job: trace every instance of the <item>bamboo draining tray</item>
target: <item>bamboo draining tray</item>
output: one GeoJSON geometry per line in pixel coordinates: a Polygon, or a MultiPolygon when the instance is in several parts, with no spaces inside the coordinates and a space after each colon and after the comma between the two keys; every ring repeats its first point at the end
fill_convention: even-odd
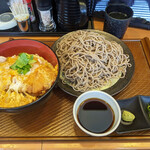
{"type": "MultiPolygon", "coordinates": [[[[39,110],[37,110],[23,114],[16,115],[12,115],[0,113],[0,140],[107,140],[136,139],[150,139],[150,130],[135,132],[124,134],[119,135],[115,133],[107,137],[103,137],[99,138],[89,136],[84,133],[78,128],[73,119],[72,110],[74,102],[76,98],[67,94],[57,87],[53,91],[53,92],[48,102],[39,110]]],[[[122,91],[113,98],[118,99],[124,99],[132,97],[136,95],[143,95],[150,96],[150,42],[148,38],[145,38],[141,40],[124,40],[130,49],[134,57],[135,63],[135,72],[131,81],[129,85],[122,91]]],[[[50,46],[53,44],[54,40],[44,40],[43,42],[50,46]]]]}

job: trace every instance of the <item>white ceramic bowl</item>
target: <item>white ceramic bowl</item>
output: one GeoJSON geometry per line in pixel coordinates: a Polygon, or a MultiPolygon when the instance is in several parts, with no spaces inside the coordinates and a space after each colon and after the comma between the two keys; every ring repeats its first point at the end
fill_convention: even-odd
{"type": "Polygon", "coordinates": [[[90,91],[86,92],[80,95],[76,100],[73,107],[73,116],[76,123],[81,130],[88,134],[92,136],[98,136],[96,137],[106,136],[110,134],[116,130],[120,123],[121,119],[121,111],[120,107],[114,98],[108,94],[102,91],[90,91]],[[94,133],[87,130],[83,127],[81,125],[79,122],[78,118],[77,117],[78,107],[79,109],[80,104],[84,102],[86,100],[91,98],[95,98],[100,99],[104,101],[109,104],[114,112],[114,122],[110,129],[103,133],[94,133]]]}

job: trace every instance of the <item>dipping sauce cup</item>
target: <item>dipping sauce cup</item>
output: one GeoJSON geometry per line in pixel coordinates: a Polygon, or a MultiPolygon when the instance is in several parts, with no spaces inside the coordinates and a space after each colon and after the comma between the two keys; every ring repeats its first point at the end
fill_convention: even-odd
{"type": "Polygon", "coordinates": [[[122,4],[111,4],[107,6],[105,10],[105,15],[104,28],[103,30],[119,38],[120,39],[122,39],[126,31],[131,19],[133,15],[133,11],[129,6],[122,4]]]}
{"type": "Polygon", "coordinates": [[[89,91],[80,95],[76,100],[73,107],[73,116],[76,123],[80,129],[89,135],[94,136],[100,137],[102,136],[106,136],[110,134],[116,130],[120,123],[121,119],[121,112],[120,107],[114,98],[108,94],[102,91],[89,91]]]}

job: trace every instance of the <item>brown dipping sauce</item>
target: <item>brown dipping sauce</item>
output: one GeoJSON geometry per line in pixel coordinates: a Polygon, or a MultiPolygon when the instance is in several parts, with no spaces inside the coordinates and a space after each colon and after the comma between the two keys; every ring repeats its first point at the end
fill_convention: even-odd
{"type": "Polygon", "coordinates": [[[83,128],[84,128],[91,132],[96,133],[103,133],[109,130],[112,126],[114,122],[114,113],[112,109],[109,104],[100,99],[94,98],[90,98],[85,101],[79,106],[77,116],[78,120],[83,128]]]}

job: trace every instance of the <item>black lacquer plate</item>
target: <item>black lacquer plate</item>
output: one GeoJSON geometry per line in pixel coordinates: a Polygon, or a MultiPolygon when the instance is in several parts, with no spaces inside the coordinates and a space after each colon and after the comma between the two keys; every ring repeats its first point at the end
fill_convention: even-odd
{"type": "MultiPolygon", "coordinates": [[[[109,88],[108,88],[104,90],[103,91],[111,95],[115,95],[124,89],[130,82],[134,73],[135,65],[133,56],[130,50],[125,43],[116,37],[106,32],[92,29],[85,29],[87,30],[96,32],[104,36],[105,38],[106,39],[110,41],[115,41],[123,47],[124,53],[129,55],[130,61],[130,62],[132,65],[132,67],[127,67],[127,70],[125,78],[122,78],[117,81],[116,84],[115,84],[109,88]]],[[[77,96],[76,97],[82,94],[82,92],[80,92],[73,90],[73,88],[66,84],[63,84],[60,78],[58,81],[58,86],[64,91],[69,94],[73,96],[77,96]]],[[[53,44],[51,48],[55,51],[56,49],[56,44],[62,40],[67,34],[66,34],[60,38],[53,44]]]]}
{"type": "Polygon", "coordinates": [[[150,96],[143,96],[139,95],[128,99],[120,100],[117,101],[119,105],[122,110],[124,109],[129,111],[133,113],[135,115],[135,119],[131,125],[123,125],[121,122],[120,124],[116,131],[118,134],[132,132],[145,130],[150,129],[150,118],[148,116],[147,105],[150,104],[150,96]]]}

